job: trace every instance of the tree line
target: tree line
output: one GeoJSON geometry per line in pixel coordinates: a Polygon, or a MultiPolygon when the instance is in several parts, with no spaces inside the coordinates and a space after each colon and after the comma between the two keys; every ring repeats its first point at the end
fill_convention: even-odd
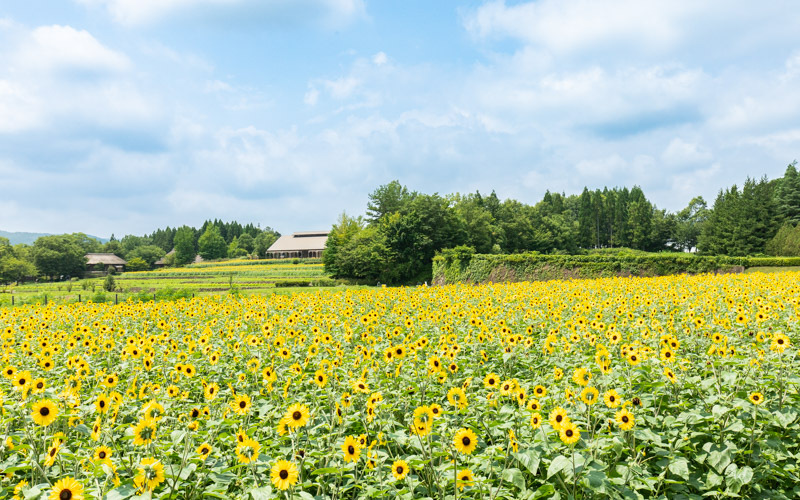
{"type": "Polygon", "coordinates": [[[18,244],[12,246],[7,238],[0,237],[0,284],[19,280],[23,278],[40,276],[50,278],[82,276],[86,269],[85,255],[89,253],[112,253],[128,261],[127,269],[132,271],[151,269],[156,261],[165,258],[167,265],[182,265],[193,261],[198,254],[206,260],[249,256],[266,257],[266,251],[281,234],[269,227],[261,228],[252,224],[243,225],[235,221],[207,220],[199,229],[186,225],[176,228],[167,227],[142,236],[126,235],[119,240],[113,235],[105,244],[82,233],[41,236],[32,245],[18,244]]]}
{"type": "Polygon", "coordinates": [[[626,248],[652,252],[673,251],[736,256],[767,254],[789,256],[800,255],[800,177],[794,162],[786,168],[784,176],[773,180],[747,178],[741,189],[735,185],[720,191],[711,208],[701,196],[693,198],[686,207],[675,213],[659,208],[647,198],[640,187],[585,189],[577,196],[546,192],[539,203],[529,205],[512,199],[500,200],[495,193],[453,194],[444,196],[414,192],[396,181],[380,186],[368,196],[366,215],[355,217],[342,214],[332,228],[323,258],[326,269],[335,277],[387,283],[410,283],[428,281],[431,276],[431,260],[439,250],[466,245],[478,253],[506,254],[528,252],[547,254],[578,254],[604,248],[626,248]]]}

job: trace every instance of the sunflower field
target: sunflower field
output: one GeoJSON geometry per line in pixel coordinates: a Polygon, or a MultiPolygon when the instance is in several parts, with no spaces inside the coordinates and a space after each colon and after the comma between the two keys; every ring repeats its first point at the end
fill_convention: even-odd
{"type": "Polygon", "coordinates": [[[429,287],[319,291],[289,295],[204,297],[167,303],[71,304],[0,309],[2,413],[0,417],[0,498],[98,499],[151,498],[437,498],[795,498],[800,496],[800,428],[797,345],[800,316],[800,272],[772,274],[674,276],[429,287]]]}

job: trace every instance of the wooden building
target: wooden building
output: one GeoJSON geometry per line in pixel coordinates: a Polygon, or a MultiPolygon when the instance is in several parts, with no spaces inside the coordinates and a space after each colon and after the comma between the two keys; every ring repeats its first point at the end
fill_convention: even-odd
{"type": "Polygon", "coordinates": [[[108,272],[113,268],[115,272],[123,272],[127,263],[125,260],[112,253],[89,253],[85,256],[87,260],[86,267],[87,272],[108,272]]]}
{"type": "Polygon", "coordinates": [[[309,231],[307,232],[297,232],[290,235],[280,237],[267,251],[267,258],[320,258],[324,250],[329,231],[309,231]]]}

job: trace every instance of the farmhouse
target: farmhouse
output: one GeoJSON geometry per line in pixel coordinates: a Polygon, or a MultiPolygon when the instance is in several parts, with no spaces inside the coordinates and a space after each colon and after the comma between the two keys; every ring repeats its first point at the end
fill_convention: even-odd
{"type": "Polygon", "coordinates": [[[113,268],[115,272],[123,272],[127,262],[123,259],[112,253],[89,253],[85,256],[87,260],[86,265],[86,270],[89,272],[97,271],[104,272],[108,272],[113,268]]]}
{"type": "Polygon", "coordinates": [[[310,231],[306,232],[296,232],[287,236],[281,236],[267,251],[267,258],[317,258],[321,257],[324,250],[329,231],[310,231]]]}

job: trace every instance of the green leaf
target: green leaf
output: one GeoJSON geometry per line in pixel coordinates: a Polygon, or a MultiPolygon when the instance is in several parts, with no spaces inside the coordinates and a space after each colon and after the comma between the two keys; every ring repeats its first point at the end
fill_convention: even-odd
{"type": "Polygon", "coordinates": [[[569,467],[571,467],[571,460],[561,454],[553,459],[548,468],[547,477],[548,479],[556,474],[569,467]]]}
{"type": "Polygon", "coordinates": [[[128,498],[136,493],[136,489],[131,485],[126,484],[114,489],[110,491],[106,494],[106,500],[120,500],[128,498]]]}
{"type": "Polygon", "coordinates": [[[535,476],[537,474],[540,463],[540,457],[538,453],[530,450],[523,453],[519,453],[515,454],[515,457],[521,465],[527,469],[531,474],[535,476]]]}
{"type": "Polygon", "coordinates": [[[24,491],[24,498],[25,500],[29,500],[35,498],[39,496],[41,492],[41,490],[38,486],[34,486],[24,491]]]}
{"type": "Polygon", "coordinates": [[[304,491],[300,491],[298,494],[300,498],[302,498],[306,500],[314,500],[314,497],[310,494],[309,493],[304,491]]]}
{"type": "Polygon", "coordinates": [[[269,500],[272,496],[272,490],[271,486],[263,486],[263,487],[251,489],[248,493],[250,494],[253,500],[269,500]]]}
{"type": "Polygon", "coordinates": [[[329,467],[325,468],[320,468],[315,470],[311,472],[311,475],[315,475],[314,476],[318,475],[335,473],[339,472],[339,469],[335,467],[329,467]]]}
{"type": "Polygon", "coordinates": [[[752,480],[753,476],[753,470],[749,466],[745,466],[740,469],[739,468],[733,476],[740,481],[743,485],[748,483],[752,480]]]}
{"type": "Polygon", "coordinates": [[[588,485],[591,489],[597,493],[605,493],[606,489],[605,486],[607,477],[604,471],[600,470],[591,470],[587,475],[587,481],[588,485]]]}
{"type": "Polygon", "coordinates": [[[525,490],[525,481],[523,476],[520,470],[515,468],[511,468],[509,469],[505,469],[502,474],[502,479],[513,484],[521,490],[525,490]]]}
{"type": "Polygon", "coordinates": [[[670,463],[668,467],[669,471],[687,481],[689,476],[688,462],[685,458],[677,458],[670,463]]]}
{"type": "Polygon", "coordinates": [[[722,473],[725,469],[731,462],[731,457],[730,450],[726,448],[725,450],[721,451],[710,451],[708,458],[708,462],[718,473],[722,473]]]}
{"type": "Polygon", "coordinates": [[[550,498],[554,495],[555,491],[554,486],[550,484],[544,484],[537,489],[534,494],[532,498],[534,500],[545,498],[550,498]]]}

